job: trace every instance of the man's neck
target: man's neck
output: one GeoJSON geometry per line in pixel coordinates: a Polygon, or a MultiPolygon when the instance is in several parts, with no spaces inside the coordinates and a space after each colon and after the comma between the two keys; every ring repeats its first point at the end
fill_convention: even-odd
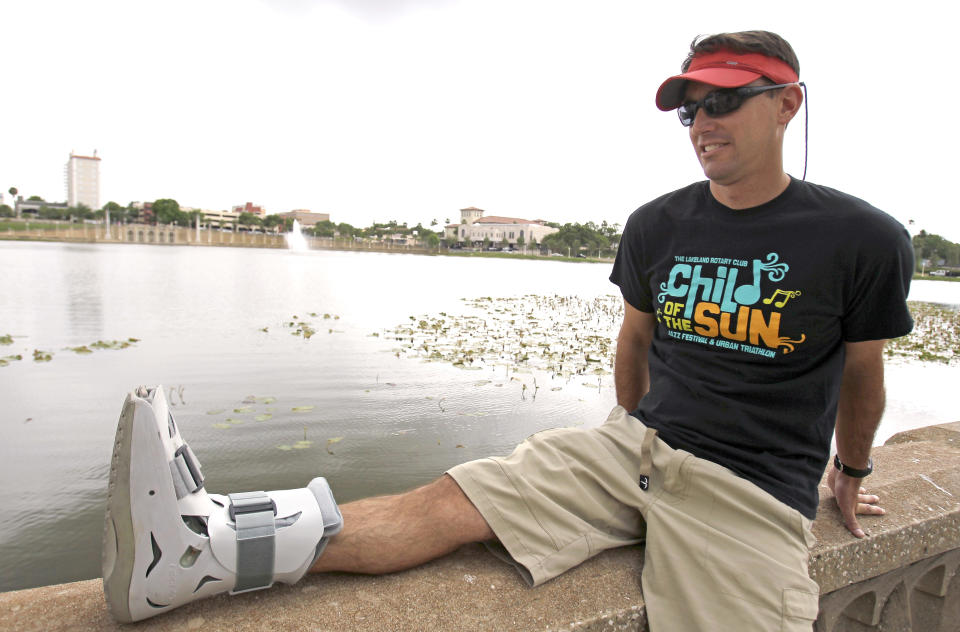
{"type": "Polygon", "coordinates": [[[790,176],[781,170],[777,176],[760,180],[746,181],[740,181],[727,185],[721,184],[715,181],[710,180],[710,190],[715,199],[723,205],[736,210],[751,208],[761,205],[779,196],[790,184],[790,176]]]}

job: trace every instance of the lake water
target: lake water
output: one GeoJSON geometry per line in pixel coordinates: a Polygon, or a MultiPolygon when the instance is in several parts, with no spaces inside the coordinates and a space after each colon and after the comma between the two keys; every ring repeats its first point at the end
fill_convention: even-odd
{"type": "MultiPolygon", "coordinates": [[[[117,418],[125,394],[139,384],[165,384],[179,426],[202,463],[209,490],[221,492],[300,487],[317,474],[328,477],[340,503],[373,494],[394,493],[428,481],[457,462],[505,452],[532,433],[549,427],[600,424],[615,402],[611,376],[597,369],[574,377],[550,371],[514,371],[508,362],[427,362],[413,356],[413,345],[392,339],[395,327],[471,315],[459,336],[470,346],[470,322],[506,326],[534,309],[534,295],[589,301],[618,291],[607,280],[609,264],[313,251],[304,253],[251,249],[0,242],[0,335],[13,335],[13,344],[0,346],[0,356],[24,355],[0,369],[0,506],[0,591],[99,576],[100,541],[110,456],[117,418]],[[91,342],[139,340],[124,349],[91,349],[91,342]],[[309,339],[294,334],[305,320],[315,332],[309,339]],[[49,362],[34,362],[34,349],[53,353],[49,362]],[[477,305],[463,299],[514,298],[477,305]],[[68,350],[86,345],[92,354],[68,350]]],[[[896,361],[887,365],[888,405],[876,442],[906,428],[958,420],[952,390],[957,367],[896,361]]],[[[960,305],[960,283],[915,282],[911,299],[960,305]]],[[[616,324],[597,311],[595,327],[615,337],[616,324]]],[[[552,334],[560,339],[571,332],[559,326],[552,334]]]]}

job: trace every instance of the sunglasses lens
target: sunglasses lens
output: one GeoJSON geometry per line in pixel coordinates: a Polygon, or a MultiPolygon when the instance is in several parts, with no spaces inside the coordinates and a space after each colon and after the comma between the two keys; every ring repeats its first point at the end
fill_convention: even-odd
{"type": "Polygon", "coordinates": [[[688,127],[692,125],[694,121],[698,107],[697,103],[686,103],[680,105],[678,109],[678,115],[683,126],[688,127]]]}
{"type": "Polygon", "coordinates": [[[704,110],[711,116],[718,116],[729,113],[739,108],[743,101],[741,95],[735,91],[731,90],[718,90],[707,95],[704,100],[704,110]]]}

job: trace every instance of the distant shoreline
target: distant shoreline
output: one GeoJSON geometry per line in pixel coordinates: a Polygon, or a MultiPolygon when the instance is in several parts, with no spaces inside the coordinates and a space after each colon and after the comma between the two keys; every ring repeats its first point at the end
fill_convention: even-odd
{"type": "MultiPolygon", "coordinates": [[[[121,224],[111,225],[109,238],[105,226],[101,224],[62,224],[52,227],[46,222],[45,228],[11,230],[0,230],[0,241],[22,241],[80,243],[100,243],[163,246],[188,246],[287,249],[284,234],[275,234],[240,232],[200,231],[198,240],[195,229],[176,226],[171,227],[136,224],[121,224]]],[[[328,238],[306,237],[310,250],[354,252],[371,252],[433,256],[472,257],[518,259],[586,263],[612,263],[613,259],[568,256],[559,254],[543,255],[522,252],[478,251],[443,248],[429,248],[417,245],[395,244],[328,238]]]]}
{"type": "MultiPolygon", "coordinates": [[[[284,234],[273,234],[240,232],[202,231],[200,241],[196,240],[195,228],[169,227],[134,224],[119,224],[111,226],[112,238],[105,238],[105,227],[101,224],[63,224],[56,227],[31,230],[0,230],[0,241],[24,241],[82,243],[122,243],[165,246],[173,245],[287,249],[284,234]],[[134,238],[124,239],[124,235],[132,232],[134,238]],[[151,233],[155,234],[154,239],[145,239],[151,233]],[[157,241],[157,234],[167,236],[157,241]],[[140,240],[140,232],[145,232],[144,238],[140,240]]],[[[421,246],[373,243],[329,238],[306,237],[311,250],[358,252],[373,252],[435,256],[474,257],[558,261],[584,263],[613,263],[612,258],[578,257],[554,254],[544,255],[516,252],[480,251],[452,249],[439,247],[435,250],[421,246]]],[[[912,280],[960,282],[960,277],[949,277],[914,274],[912,280]]]]}

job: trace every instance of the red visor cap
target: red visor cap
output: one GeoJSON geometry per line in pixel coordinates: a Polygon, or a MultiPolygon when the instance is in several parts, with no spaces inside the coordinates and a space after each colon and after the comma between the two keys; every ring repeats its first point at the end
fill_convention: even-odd
{"type": "Polygon", "coordinates": [[[671,77],[661,84],[656,96],[657,107],[664,111],[675,109],[682,104],[687,81],[696,81],[723,88],[731,88],[744,86],[762,77],[766,77],[778,84],[799,82],[798,74],[785,62],[777,58],[756,53],[740,54],[722,50],[697,56],[693,59],[687,72],[683,74],[671,77]]]}

